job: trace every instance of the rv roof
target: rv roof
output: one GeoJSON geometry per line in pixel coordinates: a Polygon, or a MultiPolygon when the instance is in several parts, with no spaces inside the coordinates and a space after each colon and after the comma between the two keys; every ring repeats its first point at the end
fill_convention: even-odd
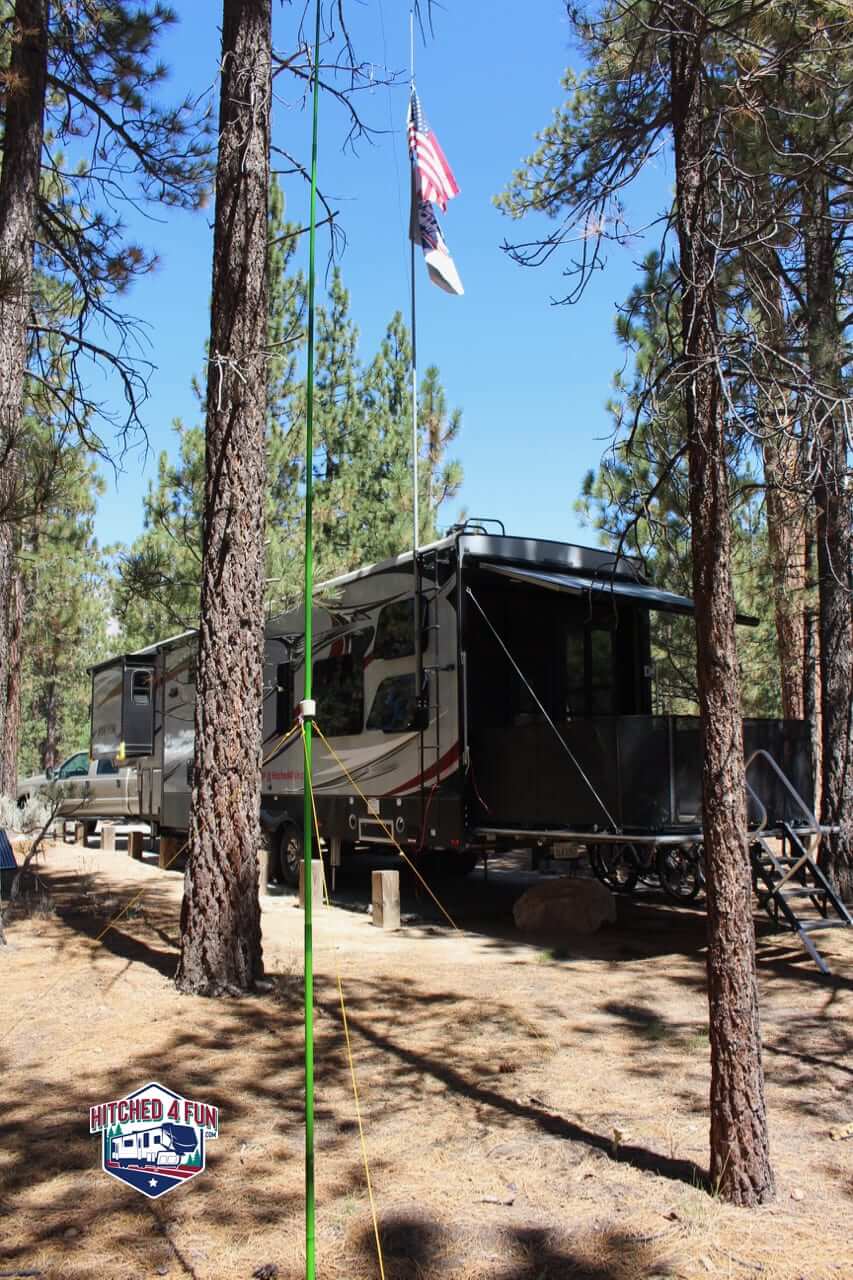
{"type": "Polygon", "coordinates": [[[196,634],[197,628],[191,628],[182,632],[158,641],[148,646],[133,651],[127,656],[143,656],[147,654],[152,654],[161,649],[189,636],[196,634]]]}
{"type": "MultiPolygon", "coordinates": [[[[608,573],[635,581],[643,582],[639,560],[622,555],[618,557],[609,551],[549,540],[487,534],[471,531],[459,531],[418,548],[419,555],[451,548],[458,543],[465,557],[522,563],[592,574],[608,573]]],[[[394,557],[379,561],[319,583],[315,587],[315,596],[320,596],[366,576],[412,563],[413,551],[409,550],[394,557]]]]}

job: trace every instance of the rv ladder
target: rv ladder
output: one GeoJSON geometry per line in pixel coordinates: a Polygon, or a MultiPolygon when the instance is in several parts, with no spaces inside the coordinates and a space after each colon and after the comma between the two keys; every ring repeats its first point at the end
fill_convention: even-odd
{"type": "MultiPolygon", "coordinates": [[[[427,723],[419,735],[419,764],[422,820],[425,813],[426,793],[423,778],[428,768],[436,766],[441,758],[440,725],[440,672],[452,669],[437,662],[440,651],[439,640],[440,625],[437,601],[440,594],[439,569],[439,553],[435,547],[415,554],[415,625],[418,629],[417,656],[417,684],[419,705],[426,713],[427,723]],[[428,636],[427,648],[431,647],[436,657],[436,662],[425,663],[422,635],[428,636]],[[433,753],[433,759],[428,762],[425,753],[433,753]],[[420,601],[425,605],[422,615],[420,601]]],[[[430,789],[439,782],[436,776],[430,789]]]]}
{"type": "Polygon", "coordinates": [[[816,856],[824,831],[815,816],[770,754],[762,750],[754,752],[746,764],[747,779],[751,767],[759,760],[769,766],[786,791],[804,821],[796,830],[791,821],[780,822],[777,849],[772,846],[766,832],[767,812],[747,780],[747,789],[763,814],[761,828],[751,836],[750,852],[754,888],[760,905],[776,925],[796,933],[806,950],[822,973],[829,976],[830,970],[810,936],[819,930],[853,927],[853,918],[818,864],[816,856]]]}

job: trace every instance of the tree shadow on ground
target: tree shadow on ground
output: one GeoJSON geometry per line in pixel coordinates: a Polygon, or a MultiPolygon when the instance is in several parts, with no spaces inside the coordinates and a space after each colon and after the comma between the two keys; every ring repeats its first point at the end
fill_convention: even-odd
{"type": "MultiPolygon", "coordinates": [[[[662,1280],[675,1273],[652,1241],[613,1227],[577,1238],[558,1229],[532,1225],[512,1225],[486,1237],[475,1226],[450,1228],[422,1214],[410,1213],[380,1216],[379,1235],[386,1280],[408,1280],[414,1274],[421,1276],[460,1274],[467,1270],[473,1258],[487,1262],[489,1280],[605,1280],[634,1280],[637,1276],[654,1274],[662,1280]]],[[[361,1229],[354,1246],[366,1270],[380,1274],[374,1228],[369,1224],[361,1229]]]]}

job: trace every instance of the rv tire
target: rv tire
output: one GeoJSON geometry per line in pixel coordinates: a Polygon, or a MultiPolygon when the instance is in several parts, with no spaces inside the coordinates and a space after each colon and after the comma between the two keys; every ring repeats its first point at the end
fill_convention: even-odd
{"type": "Polygon", "coordinates": [[[297,888],[299,884],[300,866],[304,856],[302,832],[294,822],[288,820],[279,828],[278,857],[278,866],[279,878],[281,882],[291,887],[297,888]]]}

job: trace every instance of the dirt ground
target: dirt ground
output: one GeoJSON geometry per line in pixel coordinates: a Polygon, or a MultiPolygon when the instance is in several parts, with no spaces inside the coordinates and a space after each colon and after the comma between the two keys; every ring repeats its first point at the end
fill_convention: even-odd
{"type": "MultiPolygon", "coordinates": [[[[529,940],[513,931],[510,906],[529,880],[508,865],[445,888],[460,933],[438,923],[428,901],[410,894],[403,906],[419,917],[395,935],[375,929],[365,911],[370,879],[364,866],[347,873],[337,906],[316,913],[317,1207],[318,1277],[348,1280],[380,1276],[337,996],[336,973],[342,975],[387,1280],[561,1280],[704,1280],[708,1277],[824,1280],[853,1278],[853,1140],[832,1140],[831,1131],[853,1120],[853,936],[838,930],[818,937],[835,975],[824,980],[791,937],[759,926],[759,972],[776,1202],[756,1211],[731,1210],[706,1190],[709,1070],[702,910],[672,908],[653,894],[619,904],[619,922],[587,940],[529,940]]],[[[262,1274],[292,1280],[304,1275],[301,980],[302,916],[289,893],[264,898],[264,958],[275,989],[268,995],[216,1002],[179,996],[173,988],[182,876],[93,847],[54,844],[44,858],[54,911],[11,921],[1,961],[3,1025],[0,1031],[0,1276],[244,1278],[262,1274]],[[155,1202],[102,1173],[98,1139],[88,1133],[89,1104],[119,1098],[151,1080],[221,1108],[221,1136],[209,1145],[206,1172],[155,1202]],[[105,924],[140,887],[144,896],[100,943],[94,940],[105,924]]]]}

